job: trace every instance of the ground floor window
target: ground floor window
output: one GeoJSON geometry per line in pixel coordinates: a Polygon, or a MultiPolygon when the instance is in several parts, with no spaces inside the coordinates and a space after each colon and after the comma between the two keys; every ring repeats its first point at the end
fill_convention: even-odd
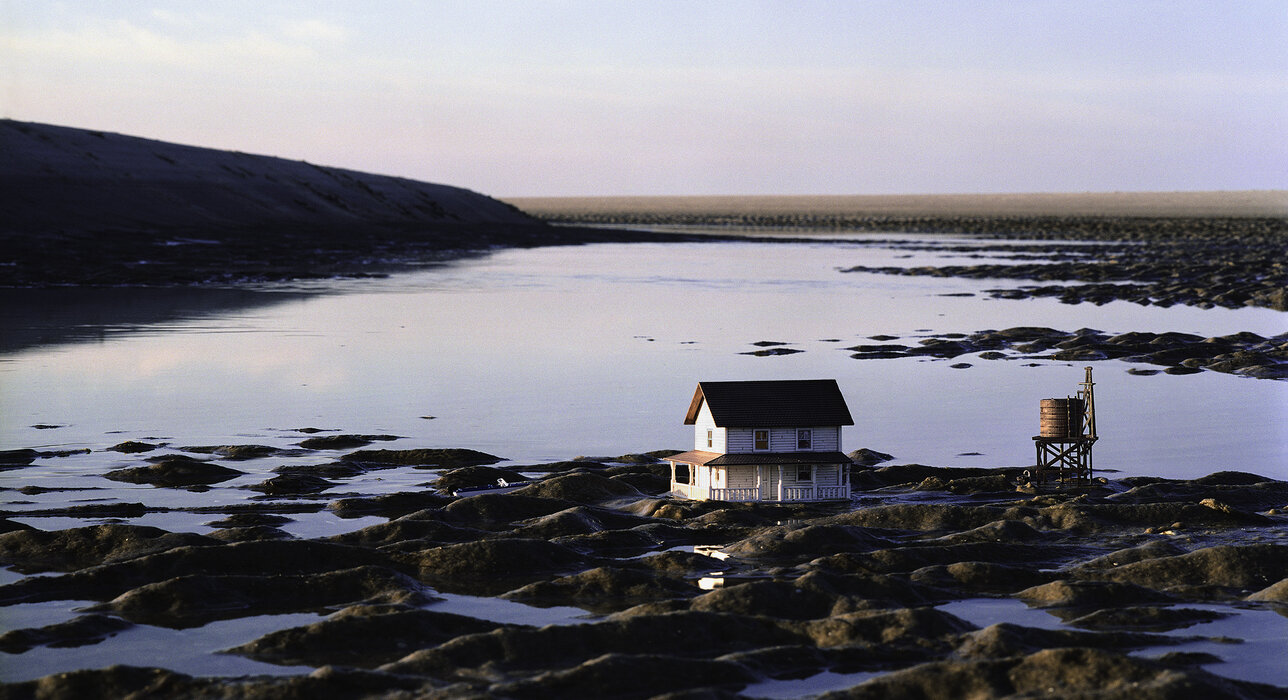
{"type": "Polygon", "coordinates": [[[798,467],[797,481],[813,481],[813,465],[802,465],[798,467]]]}

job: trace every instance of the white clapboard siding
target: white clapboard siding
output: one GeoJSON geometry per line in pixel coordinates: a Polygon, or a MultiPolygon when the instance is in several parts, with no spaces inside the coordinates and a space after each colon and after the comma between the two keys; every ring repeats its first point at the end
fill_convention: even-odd
{"type": "Polygon", "coordinates": [[[727,468],[727,484],[728,488],[753,488],[757,486],[756,480],[757,478],[755,466],[743,466],[732,466],[727,468]]]}
{"type": "Polygon", "coordinates": [[[726,449],[726,436],[727,430],[716,426],[713,417],[707,404],[704,402],[695,421],[695,441],[694,446],[695,450],[724,453],[726,449]],[[712,444],[708,447],[707,436],[707,430],[712,430],[712,444]]]}
{"type": "Polygon", "coordinates": [[[813,428],[813,451],[828,452],[837,452],[841,451],[841,428],[836,426],[813,428]]]}
{"type": "MultiPolygon", "coordinates": [[[[724,449],[711,448],[711,451],[734,453],[754,453],[754,433],[757,428],[729,428],[726,436],[719,436],[725,439],[724,449]]],[[[823,452],[841,451],[840,426],[812,427],[812,448],[808,451],[823,452]]],[[[777,428],[762,428],[770,431],[770,452],[791,452],[798,451],[796,427],[786,428],[777,428]]],[[[698,449],[706,449],[705,444],[706,428],[699,427],[698,449]]]]}

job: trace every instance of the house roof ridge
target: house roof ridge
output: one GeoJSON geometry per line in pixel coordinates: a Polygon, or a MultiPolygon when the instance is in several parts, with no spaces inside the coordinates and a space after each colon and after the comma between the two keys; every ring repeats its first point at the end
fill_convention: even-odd
{"type": "Polygon", "coordinates": [[[708,406],[717,427],[808,427],[854,425],[853,419],[838,384],[835,379],[794,379],[786,380],[699,381],[684,424],[694,425],[704,403],[708,406]]]}

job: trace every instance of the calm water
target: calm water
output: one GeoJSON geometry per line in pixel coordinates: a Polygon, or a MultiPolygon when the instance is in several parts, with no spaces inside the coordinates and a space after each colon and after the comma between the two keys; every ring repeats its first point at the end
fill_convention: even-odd
{"type": "MultiPolygon", "coordinates": [[[[249,473],[201,492],[117,483],[100,477],[109,469],[138,465],[141,458],[102,450],[127,439],[166,443],[172,451],[189,445],[266,444],[288,449],[305,437],[303,427],[403,436],[375,447],[469,447],[506,457],[516,464],[691,446],[692,430],[681,422],[698,380],[837,378],[857,421],[844,435],[845,450],[871,446],[907,461],[946,466],[1010,466],[1031,464],[1040,398],[1073,394],[1084,373],[1079,363],[982,360],[853,360],[843,348],[882,333],[914,343],[917,335],[1028,325],[1221,335],[1246,330],[1266,335],[1282,333],[1288,316],[1265,310],[1148,308],[1126,303],[1068,306],[1049,300],[991,300],[979,291],[1016,283],[839,273],[841,267],[960,261],[943,252],[906,249],[860,237],[851,242],[627,244],[508,251],[382,280],[332,281],[248,290],[100,290],[0,291],[0,448],[91,449],[89,454],[40,459],[31,467],[0,473],[0,508],[19,512],[114,501],[177,509],[244,502],[277,465],[331,462],[335,453],[309,452],[227,464],[249,473]],[[787,342],[804,353],[774,357],[742,355],[760,340],[787,342]],[[23,485],[62,490],[26,495],[13,490],[23,485]]],[[[1127,363],[1094,362],[1099,431],[1095,465],[1129,474],[1191,477],[1236,468],[1288,479],[1288,384],[1218,374],[1129,376],[1127,363]]],[[[215,675],[270,672],[266,665],[212,653],[311,617],[270,616],[216,623],[180,633],[142,625],[90,648],[32,650],[18,664],[0,664],[0,681],[112,663],[147,663],[181,640],[191,651],[170,666],[184,672],[215,675]]],[[[535,610],[502,601],[457,596],[439,604],[446,610],[542,624],[573,624],[586,620],[580,609],[535,610]]],[[[434,473],[400,467],[349,478],[327,494],[377,494],[424,487],[434,473]]],[[[326,536],[380,522],[379,518],[340,519],[325,512],[293,514],[284,529],[300,537],[326,536]]],[[[4,608],[0,628],[39,626],[74,617],[75,601],[4,608]]],[[[165,509],[128,522],[205,534],[220,515],[165,509]]],[[[770,682],[754,688],[759,696],[780,697],[851,685],[867,676],[819,676],[799,682],[770,682]]],[[[97,521],[33,516],[15,519],[50,531],[97,521]]],[[[21,575],[0,569],[3,583],[21,575]]]]}
{"type": "MultiPolygon", "coordinates": [[[[935,254],[849,243],[698,243],[599,245],[512,251],[384,280],[329,283],[259,292],[260,306],[240,294],[208,311],[196,300],[105,329],[90,322],[44,332],[91,339],[37,346],[0,355],[0,446],[98,449],[128,439],[162,439],[177,445],[255,443],[289,446],[303,426],[406,436],[389,447],[471,447],[524,463],[688,446],[692,431],[680,422],[698,380],[833,377],[839,381],[857,421],[844,435],[846,449],[865,446],[891,453],[900,461],[939,465],[1007,466],[1031,463],[1040,398],[1072,394],[1083,376],[1080,364],[984,360],[965,355],[951,361],[851,359],[844,348],[877,334],[903,336],[1027,325],[1124,331],[1180,331],[1216,335],[1248,330],[1268,335],[1285,331],[1286,315],[1272,311],[1143,307],[1121,301],[1102,306],[955,296],[1011,283],[840,273],[836,268],[859,264],[923,264],[944,258],[935,254]],[[786,341],[805,352],[776,358],[741,355],[758,340],[786,341]]],[[[1237,468],[1288,479],[1288,384],[1218,374],[1130,376],[1125,362],[1095,362],[1100,440],[1096,448],[1096,467],[1178,478],[1237,468]]],[[[65,317],[79,294],[88,305],[102,296],[99,291],[59,290],[51,296],[65,317]]],[[[119,290],[133,296],[132,307],[164,307],[169,290],[119,290]]],[[[23,291],[22,308],[41,318],[39,293],[23,291]]],[[[30,335],[31,313],[9,322],[30,335]]],[[[10,480],[35,473],[12,472],[0,478],[10,480]]]]}

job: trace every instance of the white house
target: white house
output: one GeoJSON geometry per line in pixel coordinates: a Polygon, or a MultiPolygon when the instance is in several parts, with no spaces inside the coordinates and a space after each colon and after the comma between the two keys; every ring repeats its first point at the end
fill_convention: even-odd
{"type": "Polygon", "coordinates": [[[849,466],[852,462],[842,451],[842,426],[855,424],[835,380],[699,382],[683,423],[695,426],[694,450],[666,457],[671,466],[671,494],[679,497],[732,501],[810,501],[850,499],[849,466]]]}

